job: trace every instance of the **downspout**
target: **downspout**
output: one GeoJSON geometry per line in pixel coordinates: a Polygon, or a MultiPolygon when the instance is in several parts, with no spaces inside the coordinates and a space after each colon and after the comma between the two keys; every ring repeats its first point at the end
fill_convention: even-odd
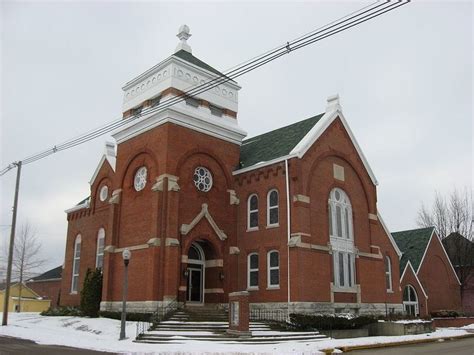
{"type": "Polygon", "coordinates": [[[290,202],[289,179],[289,172],[288,159],[285,159],[286,184],[287,206],[287,301],[288,305],[287,306],[288,310],[287,317],[289,317],[289,308],[291,300],[290,291],[290,255],[289,250],[290,252],[289,244],[291,233],[291,225],[290,206],[290,202]]]}

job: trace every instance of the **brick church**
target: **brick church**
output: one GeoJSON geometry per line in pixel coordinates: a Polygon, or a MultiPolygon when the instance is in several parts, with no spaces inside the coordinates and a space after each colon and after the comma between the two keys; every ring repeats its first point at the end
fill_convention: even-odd
{"type": "Polygon", "coordinates": [[[238,121],[238,97],[240,86],[232,80],[168,107],[165,103],[192,88],[224,75],[193,55],[187,40],[190,36],[188,26],[182,26],[178,35],[180,41],[174,54],[124,85],[123,118],[135,118],[113,133],[114,144],[108,143],[90,182],[90,197],[67,211],[68,227],[61,296],[62,305],[79,305],[81,288],[87,268],[101,267],[103,272],[102,310],[120,311],[123,276],[122,250],[128,248],[132,255],[129,266],[128,310],[136,312],[153,312],[159,307],[178,301],[180,305],[226,304],[230,292],[248,290],[251,308],[329,313],[339,312],[380,313],[403,310],[399,266],[400,251],[384,224],[377,208],[377,181],[342,112],[338,96],[328,98],[326,111],[306,119],[291,118],[295,123],[249,139],[238,121]]]}

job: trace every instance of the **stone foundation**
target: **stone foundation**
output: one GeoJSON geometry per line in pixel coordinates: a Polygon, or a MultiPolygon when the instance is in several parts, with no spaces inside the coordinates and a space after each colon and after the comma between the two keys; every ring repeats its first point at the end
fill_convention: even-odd
{"type": "MultiPolygon", "coordinates": [[[[165,307],[172,303],[173,301],[164,300],[166,301],[127,301],[126,307],[126,311],[132,313],[151,313],[155,312],[160,308],[165,307]]],[[[100,311],[121,312],[122,310],[122,301],[102,301],[100,304],[100,311]]],[[[182,304],[178,304],[178,308],[182,306],[182,304]]]]}

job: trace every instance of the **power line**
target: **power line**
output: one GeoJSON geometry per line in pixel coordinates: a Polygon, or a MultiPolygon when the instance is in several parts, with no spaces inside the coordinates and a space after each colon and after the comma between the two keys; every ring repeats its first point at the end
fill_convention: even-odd
{"type": "MultiPolygon", "coordinates": [[[[233,67],[220,76],[208,81],[171,98],[169,98],[152,107],[143,108],[140,113],[127,118],[121,118],[110,122],[104,125],[80,135],[39,153],[27,157],[22,160],[23,165],[25,165],[44,158],[59,151],[66,150],[89,141],[126,125],[141,117],[152,114],[170,107],[189,98],[193,97],[243,75],[292,52],[361,24],[404,5],[408,4],[411,0],[401,0],[395,1],[387,0],[383,2],[378,1],[364,7],[327,24],[304,35],[233,67]]],[[[15,167],[17,163],[13,163],[0,170],[0,177],[15,167]]]]}

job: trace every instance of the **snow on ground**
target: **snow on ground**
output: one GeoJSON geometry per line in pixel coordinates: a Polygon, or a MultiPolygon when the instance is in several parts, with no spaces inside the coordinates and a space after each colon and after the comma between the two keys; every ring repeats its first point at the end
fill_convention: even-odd
{"type": "Polygon", "coordinates": [[[29,339],[41,344],[51,344],[130,354],[177,354],[181,355],[196,354],[203,354],[212,355],[221,353],[234,354],[321,354],[320,350],[355,345],[361,345],[387,343],[410,340],[460,336],[468,333],[468,329],[474,329],[474,324],[465,329],[440,329],[433,333],[408,336],[386,337],[372,337],[349,339],[329,339],[316,342],[292,342],[277,344],[222,344],[214,342],[198,341],[187,341],[183,344],[150,344],[134,343],[136,328],[136,322],[127,322],[126,332],[128,339],[119,342],[120,321],[105,318],[55,317],[44,317],[36,313],[9,313],[9,326],[0,327],[0,336],[8,336],[29,339]]]}

